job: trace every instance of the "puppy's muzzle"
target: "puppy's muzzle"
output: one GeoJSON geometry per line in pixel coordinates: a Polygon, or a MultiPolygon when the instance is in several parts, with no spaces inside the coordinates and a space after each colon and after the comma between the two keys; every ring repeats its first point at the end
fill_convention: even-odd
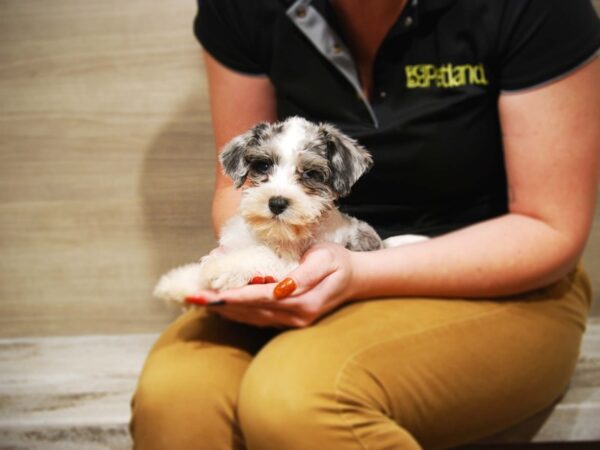
{"type": "Polygon", "coordinates": [[[287,208],[289,204],[288,199],[280,196],[274,196],[269,199],[268,205],[271,212],[275,215],[279,215],[284,212],[287,208]]]}

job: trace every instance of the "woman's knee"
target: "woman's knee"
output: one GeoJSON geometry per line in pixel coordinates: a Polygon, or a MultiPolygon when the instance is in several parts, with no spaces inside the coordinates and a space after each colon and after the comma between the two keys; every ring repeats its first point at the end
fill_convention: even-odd
{"type": "Polygon", "coordinates": [[[171,449],[175,448],[196,449],[221,449],[242,448],[241,437],[235,423],[235,404],[241,378],[250,360],[249,356],[235,350],[217,346],[207,346],[200,343],[184,342],[162,348],[150,355],[138,383],[138,387],[132,402],[131,432],[137,449],[171,449]]]}
{"type": "MultiPolygon", "coordinates": [[[[287,378],[279,370],[281,366],[262,360],[253,365],[248,370],[243,380],[238,399],[238,416],[248,449],[284,449],[289,450],[311,448],[318,448],[313,430],[316,421],[323,421],[320,411],[327,402],[314,387],[310,374],[298,368],[304,374],[302,382],[297,378],[287,378]]],[[[281,364],[290,367],[290,361],[286,361],[281,364]]]]}
{"type": "Polygon", "coordinates": [[[361,388],[353,392],[347,392],[339,388],[338,383],[341,374],[351,369],[343,365],[346,358],[340,357],[323,342],[320,348],[311,347],[311,338],[303,339],[299,334],[290,339],[277,339],[269,344],[255,359],[249,367],[242,382],[238,402],[238,418],[249,450],[328,448],[361,450],[367,446],[374,448],[391,448],[411,450],[420,448],[408,432],[390,420],[383,407],[366,393],[377,388],[375,379],[367,379],[361,388]],[[378,443],[375,447],[370,446],[372,442],[378,443]]]}

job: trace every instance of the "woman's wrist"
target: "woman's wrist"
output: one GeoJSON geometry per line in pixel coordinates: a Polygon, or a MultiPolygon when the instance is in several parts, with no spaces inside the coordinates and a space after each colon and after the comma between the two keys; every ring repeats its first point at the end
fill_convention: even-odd
{"type": "Polygon", "coordinates": [[[394,249],[386,249],[364,252],[351,252],[351,266],[353,271],[352,275],[349,298],[356,300],[360,300],[379,297],[383,297],[391,295],[397,296],[406,295],[403,288],[405,284],[399,280],[406,278],[408,267],[404,264],[405,258],[398,255],[400,248],[394,249]]]}
{"type": "Polygon", "coordinates": [[[372,270],[373,259],[371,254],[376,252],[359,252],[349,251],[352,270],[352,275],[350,279],[349,293],[348,297],[350,301],[355,300],[361,300],[371,297],[373,277],[372,270]]]}

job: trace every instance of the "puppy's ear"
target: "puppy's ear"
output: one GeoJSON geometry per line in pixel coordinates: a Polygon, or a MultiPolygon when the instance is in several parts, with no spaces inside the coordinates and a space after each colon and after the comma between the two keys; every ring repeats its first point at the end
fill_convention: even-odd
{"type": "Polygon", "coordinates": [[[260,145],[262,139],[267,131],[269,124],[265,122],[261,122],[248,131],[234,138],[225,145],[220,152],[219,159],[224,172],[228,176],[232,179],[236,188],[241,187],[246,179],[248,172],[249,166],[246,160],[245,155],[250,148],[260,145]]]}
{"type": "Polygon", "coordinates": [[[332,186],[336,193],[341,197],[348,195],[352,186],[362,175],[372,167],[373,161],[370,153],[355,140],[347,136],[330,124],[325,124],[321,123],[319,126],[319,133],[327,145],[327,155],[332,173],[332,186]]]}

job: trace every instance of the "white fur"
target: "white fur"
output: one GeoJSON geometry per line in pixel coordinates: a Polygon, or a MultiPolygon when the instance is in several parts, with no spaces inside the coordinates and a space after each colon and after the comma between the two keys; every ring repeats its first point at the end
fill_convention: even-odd
{"type": "MultiPolygon", "coordinates": [[[[289,254],[278,255],[273,249],[259,243],[252,231],[240,215],[236,215],[226,223],[222,231],[222,236],[219,242],[224,251],[205,256],[198,262],[175,268],[163,275],[154,289],[153,295],[168,302],[184,303],[186,297],[195,295],[202,290],[225,290],[244,286],[255,276],[271,276],[280,281],[298,266],[301,253],[296,256],[289,254]]],[[[338,211],[334,210],[322,224],[322,231],[318,232],[313,242],[342,242],[346,235],[353,229],[338,211]]]]}
{"type": "Polygon", "coordinates": [[[296,156],[298,147],[306,138],[306,125],[308,122],[300,118],[295,118],[289,122],[288,120],[285,133],[278,135],[274,140],[274,145],[277,146],[278,153],[282,158],[286,166],[290,167],[295,167],[296,156]]]}
{"type": "Polygon", "coordinates": [[[429,239],[428,237],[420,235],[397,235],[383,240],[383,244],[385,248],[391,248],[425,241],[429,239]]]}
{"type": "MultiPolygon", "coordinates": [[[[186,297],[197,295],[200,290],[223,290],[244,286],[255,276],[270,276],[279,281],[296,268],[303,253],[312,245],[319,242],[331,242],[345,245],[350,242],[372,242],[362,239],[367,225],[354,218],[341,213],[333,207],[334,196],[309,194],[297,181],[299,154],[310,139],[314,138],[316,126],[300,118],[291,118],[284,123],[285,128],[268,142],[269,148],[276,151],[278,160],[267,180],[253,186],[244,188],[240,204],[240,212],[226,223],[222,230],[219,244],[222,250],[205,256],[198,262],[176,268],[163,275],[154,289],[154,295],[167,301],[184,304],[186,297]],[[287,209],[275,216],[269,208],[269,199],[278,196],[285,197],[289,202],[287,209]]],[[[385,241],[385,247],[401,245],[427,239],[421,236],[396,236],[385,241]]],[[[234,145],[246,141],[239,137],[231,141],[234,145]]],[[[380,242],[375,235],[375,242],[380,242]]]]}

